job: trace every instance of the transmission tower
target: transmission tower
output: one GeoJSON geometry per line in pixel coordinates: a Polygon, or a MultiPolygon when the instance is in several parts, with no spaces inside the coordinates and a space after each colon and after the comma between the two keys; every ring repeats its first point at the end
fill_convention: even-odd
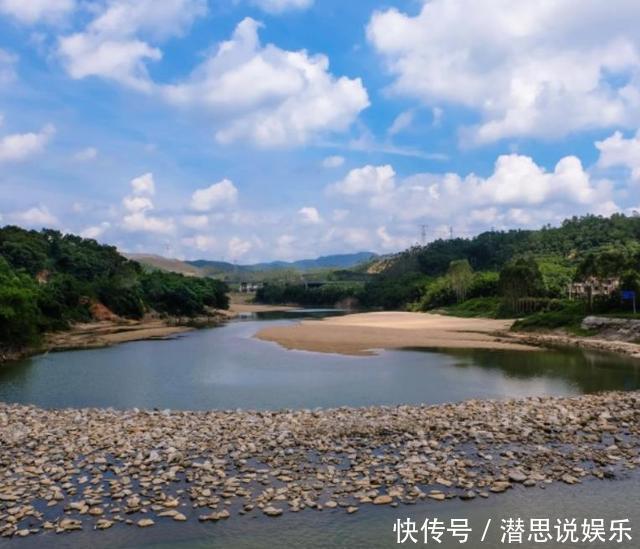
{"type": "Polygon", "coordinates": [[[427,233],[428,225],[424,224],[420,224],[420,242],[422,246],[425,246],[427,237],[427,233]]]}

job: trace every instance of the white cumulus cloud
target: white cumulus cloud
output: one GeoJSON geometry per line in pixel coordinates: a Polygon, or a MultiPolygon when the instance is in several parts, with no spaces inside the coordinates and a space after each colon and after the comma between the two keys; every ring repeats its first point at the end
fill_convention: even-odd
{"type": "Polygon", "coordinates": [[[73,159],[80,162],[85,162],[97,159],[98,154],[98,150],[94,147],[88,147],[78,151],[74,154],[73,159]]]}
{"type": "Polygon", "coordinates": [[[103,222],[98,225],[95,225],[87,227],[80,232],[80,235],[84,238],[92,239],[96,239],[102,236],[112,225],[108,222],[103,222]]]}
{"type": "Polygon", "coordinates": [[[135,195],[155,195],[155,184],[154,179],[152,173],[147,173],[135,178],[130,182],[132,190],[135,195]]]}
{"type": "Polygon", "coordinates": [[[322,165],[325,168],[336,168],[341,166],[345,163],[345,158],[341,156],[337,155],[334,155],[323,158],[322,165]]]}
{"type": "Polygon", "coordinates": [[[551,171],[546,170],[527,156],[513,154],[498,156],[492,173],[485,178],[472,173],[464,176],[455,173],[433,174],[416,174],[390,184],[371,185],[370,181],[377,178],[356,178],[357,184],[351,187],[352,195],[368,195],[369,217],[383,219],[390,216],[399,225],[408,224],[414,234],[418,223],[428,222],[432,227],[454,225],[470,234],[474,229],[484,230],[491,226],[503,227],[532,226],[560,222],[563,218],[579,213],[597,213],[607,215],[620,210],[614,200],[612,185],[606,180],[596,180],[583,167],[579,159],[572,156],[563,157],[551,171]]]}
{"type": "Polygon", "coordinates": [[[163,234],[169,234],[174,232],[175,228],[172,220],[147,215],[143,212],[138,211],[124,216],[122,225],[125,230],[132,232],[143,232],[163,234]]]}
{"type": "Polygon", "coordinates": [[[186,227],[193,229],[202,229],[208,226],[209,218],[205,215],[187,215],[182,218],[182,224],[186,227]]]}
{"type": "Polygon", "coordinates": [[[183,238],[182,243],[191,248],[197,249],[199,251],[203,252],[207,252],[214,251],[216,248],[218,243],[216,239],[210,235],[198,234],[193,236],[183,238]]]}
{"type": "Polygon", "coordinates": [[[299,215],[303,223],[310,224],[318,224],[322,222],[322,218],[318,211],[315,207],[302,207],[298,212],[299,215]]]}
{"type": "Polygon", "coordinates": [[[127,196],[123,198],[123,204],[126,210],[130,212],[142,212],[152,210],[154,207],[153,202],[150,198],[146,197],[134,196],[127,196]]]}
{"type": "Polygon", "coordinates": [[[354,169],[349,172],[346,177],[339,181],[334,183],[327,188],[329,194],[337,194],[349,196],[366,195],[375,195],[391,191],[395,188],[395,172],[391,165],[383,165],[379,166],[367,165],[363,167],[354,169]]]}
{"type": "Polygon", "coordinates": [[[29,157],[42,151],[55,133],[55,128],[51,125],[47,125],[38,133],[12,134],[0,138],[0,163],[5,162],[13,162],[25,160],[29,157]]]}
{"type": "Polygon", "coordinates": [[[367,27],[368,39],[382,57],[394,79],[391,89],[396,93],[417,98],[431,107],[445,103],[460,105],[478,113],[482,119],[479,124],[466,130],[465,139],[477,144],[514,136],[561,137],[573,131],[619,125],[626,127],[640,124],[640,34],[636,31],[640,16],[640,4],[635,0],[619,0],[613,9],[606,2],[585,2],[581,0],[562,0],[531,2],[514,2],[510,0],[484,0],[480,9],[476,0],[432,0],[424,3],[419,13],[413,17],[394,8],[374,12],[367,27]]]}
{"type": "Polygon", "coordinates": [[[159,42],[169,37],[181,34],[192,22],[196,18],[207,12],[206,0],[164,0],[160,2],[149,0],[109,0],[83,31],[59,38],[58,52],[69,75],[75,79],[96,76],[116,81],[126,86],[142,91],[153,91],[154,85],[149,77],[146,64],[149,61],[159,61],[162,57],[162,50],[148,42],[159,42]]]}
{"type": "Polygon", "coordinates": [[[59,20],[73,11],[75,7],[75,0],[0,0],[0,12],[10,16],[25,24],[32,24],[44,21],[50,22],[59,20]]]}
{"type": "Polygon", "coordinates": [[[253,248],[253,244],[248,240],[233,236],[228,243],[228,254],[234,261],[239,258],[246,255],[253,248]]]}
{"type": "Polygon", "coordinates": [[[608,138],[602,141],[596,142],[596,146],[600,152],[598,163],[602,168],[619,167],[623,167],[629,169],[631,173],[631,178],[635,181],[640,182],[640,130],[632,138],[625,138],[622,133],[618,131],[608,138]]]}
{"type": "Polygon", "coordinates": [[[193,193],[191,201],[191,206],[193,210],[204,212],[213,210],[221,206],[234,204],[238,196],[238,192],[233,182],[227,179],[224,179],[204,189],[198,189],[193,193]]]}
{"type": "Polygon", "coordinates": [[[252,4],[269,13],[277,14],[292,10],[305,10],[313,5],[314,0],[251,0],[252,4]]]}
{"type": "Polygon", "coordinates": [[[149,214],[155,207],[151,196],[155,195],[155,184],[152,173],[147,173],[130,180],[131,194],[124,197],[122,202],[126,212],[122,219],[122,227],[125,231],[134,232],[165,234],[170,234],[174,232],[176,228],[174,221],[169,217],[165,218],[149,214]]]}
{"type": "Polygon", "coordinates": [[[27,226],[39,228],[45,228],[54,227],[59,225],[59,221],[49,210],[46,206],[38,205],[21,212],[14,213],[11,217],[14,221],[27,226]]]}
{"type": "Polygon", "coordinates": [[[288,51],[271,44],[261,45],[258,35],[259,22],[248,17],[239,23],[230,40],[224,42],[199,66],[195,69],[187,81],[164,87],[163,91],[167,100],[174,104],[208,109],[223,124],[215,133],[217,141],[224,144],[244,139],[263,147],[273,147],[300,144],[321,133],[347,130],[362,109],[369,105],[367,93],[359,78],[335,77],[329,71],[329,59],[324,55],[311,55],[304,50],[288,51]]]}

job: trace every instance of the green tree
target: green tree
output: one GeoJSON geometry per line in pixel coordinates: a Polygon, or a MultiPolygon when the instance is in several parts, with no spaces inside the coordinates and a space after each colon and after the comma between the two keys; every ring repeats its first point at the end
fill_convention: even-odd
{"type": "Polygon", "coordinates": [[[119,254],[115,247],[102,245],[95,241],[53,230],[29,231],[13,226],[0,227],[0,344],[18,346],[23,345],[44,331],[67,329],[70,323],[91,320],[91,303],[102,303],[117,315],[127,318],[140,318],[148,309],[175,315],[190,316],[205,314],[208,308],[227,308],[229,303],[226,283],[208,278],[191,278],[172,273],[160,272],[145,274],[141,266],[119,254]]]}
{"type": "Polygon", "coordinates": [[[628,270],[623,273],[621,280],[621,290],[627,290],[636,292],[637,299],[640,298],[640,272],[633,270],[628,270]]]}
{"type": "Polygon", "coordinates": [[[38,335],[38,327],[40,319],[40,313],[36,303],[37,287],[34,281],[26,274],[16,273],[2,257],[0,257],[0,345],[9,348],[15,348],[34,341],[38,335]]]}
{"type": "Polygon", "coordinates": [[[545,288],[542,275],[538,264],[534,258],[530,257],[522,257],[511,261],[504,266],[500,273],[500,291],[508,307],[514,312],[519,312],[518,301],[524,298],[544,296],[545,292],[545,288]]]}
{"type": "Polygon", "coordinates": [[[447,273],[447,278],[456,296],[458,302],[464,301],[467,293],[473,281],[473,270],[468,260],[466,259],[451,261],[447,273]]]}
{"type": "Polygon", "coordinates": [[[627,268],[631,260],[626,250],[621,248],[609,248],[589,253],[580,264],[577,271],[577,276],[580,280],[591,276],[603,278],[620,276],[623,271],[627,268]]]}

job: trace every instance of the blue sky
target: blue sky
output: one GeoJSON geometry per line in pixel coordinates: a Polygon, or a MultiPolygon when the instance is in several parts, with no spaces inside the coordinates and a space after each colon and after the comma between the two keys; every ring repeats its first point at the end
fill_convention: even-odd
{"type": "Polygon", "coordinates": [[[36,228],[48,226],[98,239],[129,251],[144,251],[184,258],[214,258],[245,262],[306,257],[362,250],[394,252],[418,241],[422,224],[428,225],[428,240],[453,234],[467,236],[492,228],[537,227],[583,213],[609,214],[640,209],[640,3],[618,0],[615,12],[602,2],[573,0],[516,4],[507,0],[357,1],[297,0],[0,0],[0,222],[36,228]]]}

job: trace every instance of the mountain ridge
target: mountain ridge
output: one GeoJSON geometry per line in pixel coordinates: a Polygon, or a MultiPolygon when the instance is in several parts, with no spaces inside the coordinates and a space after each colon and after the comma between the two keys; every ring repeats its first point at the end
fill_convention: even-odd
{"type": "Polygon", "coordinates": [[[304,259],[292,261],[281,261],[263,262],[252,264],[238,265],[228,262],[212,260],[202,260],[186,261],[185,263],[199,268],[216,266],[228,268],[230,270],[237,270],[249,272],[275,270],[291,268],[304,271],[309,270],[325,268],[348,268],[370,260],[379,256],[373,252],[355,252],[357,253],[334,254],[319,257],[312,259],[304,259]]]}
{"type": "Polygon", "coordinates": [[[320,256],[314,259],[304,259],[293,261],[277,261],[248,264],[236,264],[224,261],[200,259],[184,261],[155,254],[137,253],[123,254],[128,258],[158,269],[167,270],[193,276],[205,276],[213,274],[220,274],[244,272],[249,273],[292,269],[303,272],[320,269],[347,269],[379,257],[375,252],[360,252],[320,256]]]}

